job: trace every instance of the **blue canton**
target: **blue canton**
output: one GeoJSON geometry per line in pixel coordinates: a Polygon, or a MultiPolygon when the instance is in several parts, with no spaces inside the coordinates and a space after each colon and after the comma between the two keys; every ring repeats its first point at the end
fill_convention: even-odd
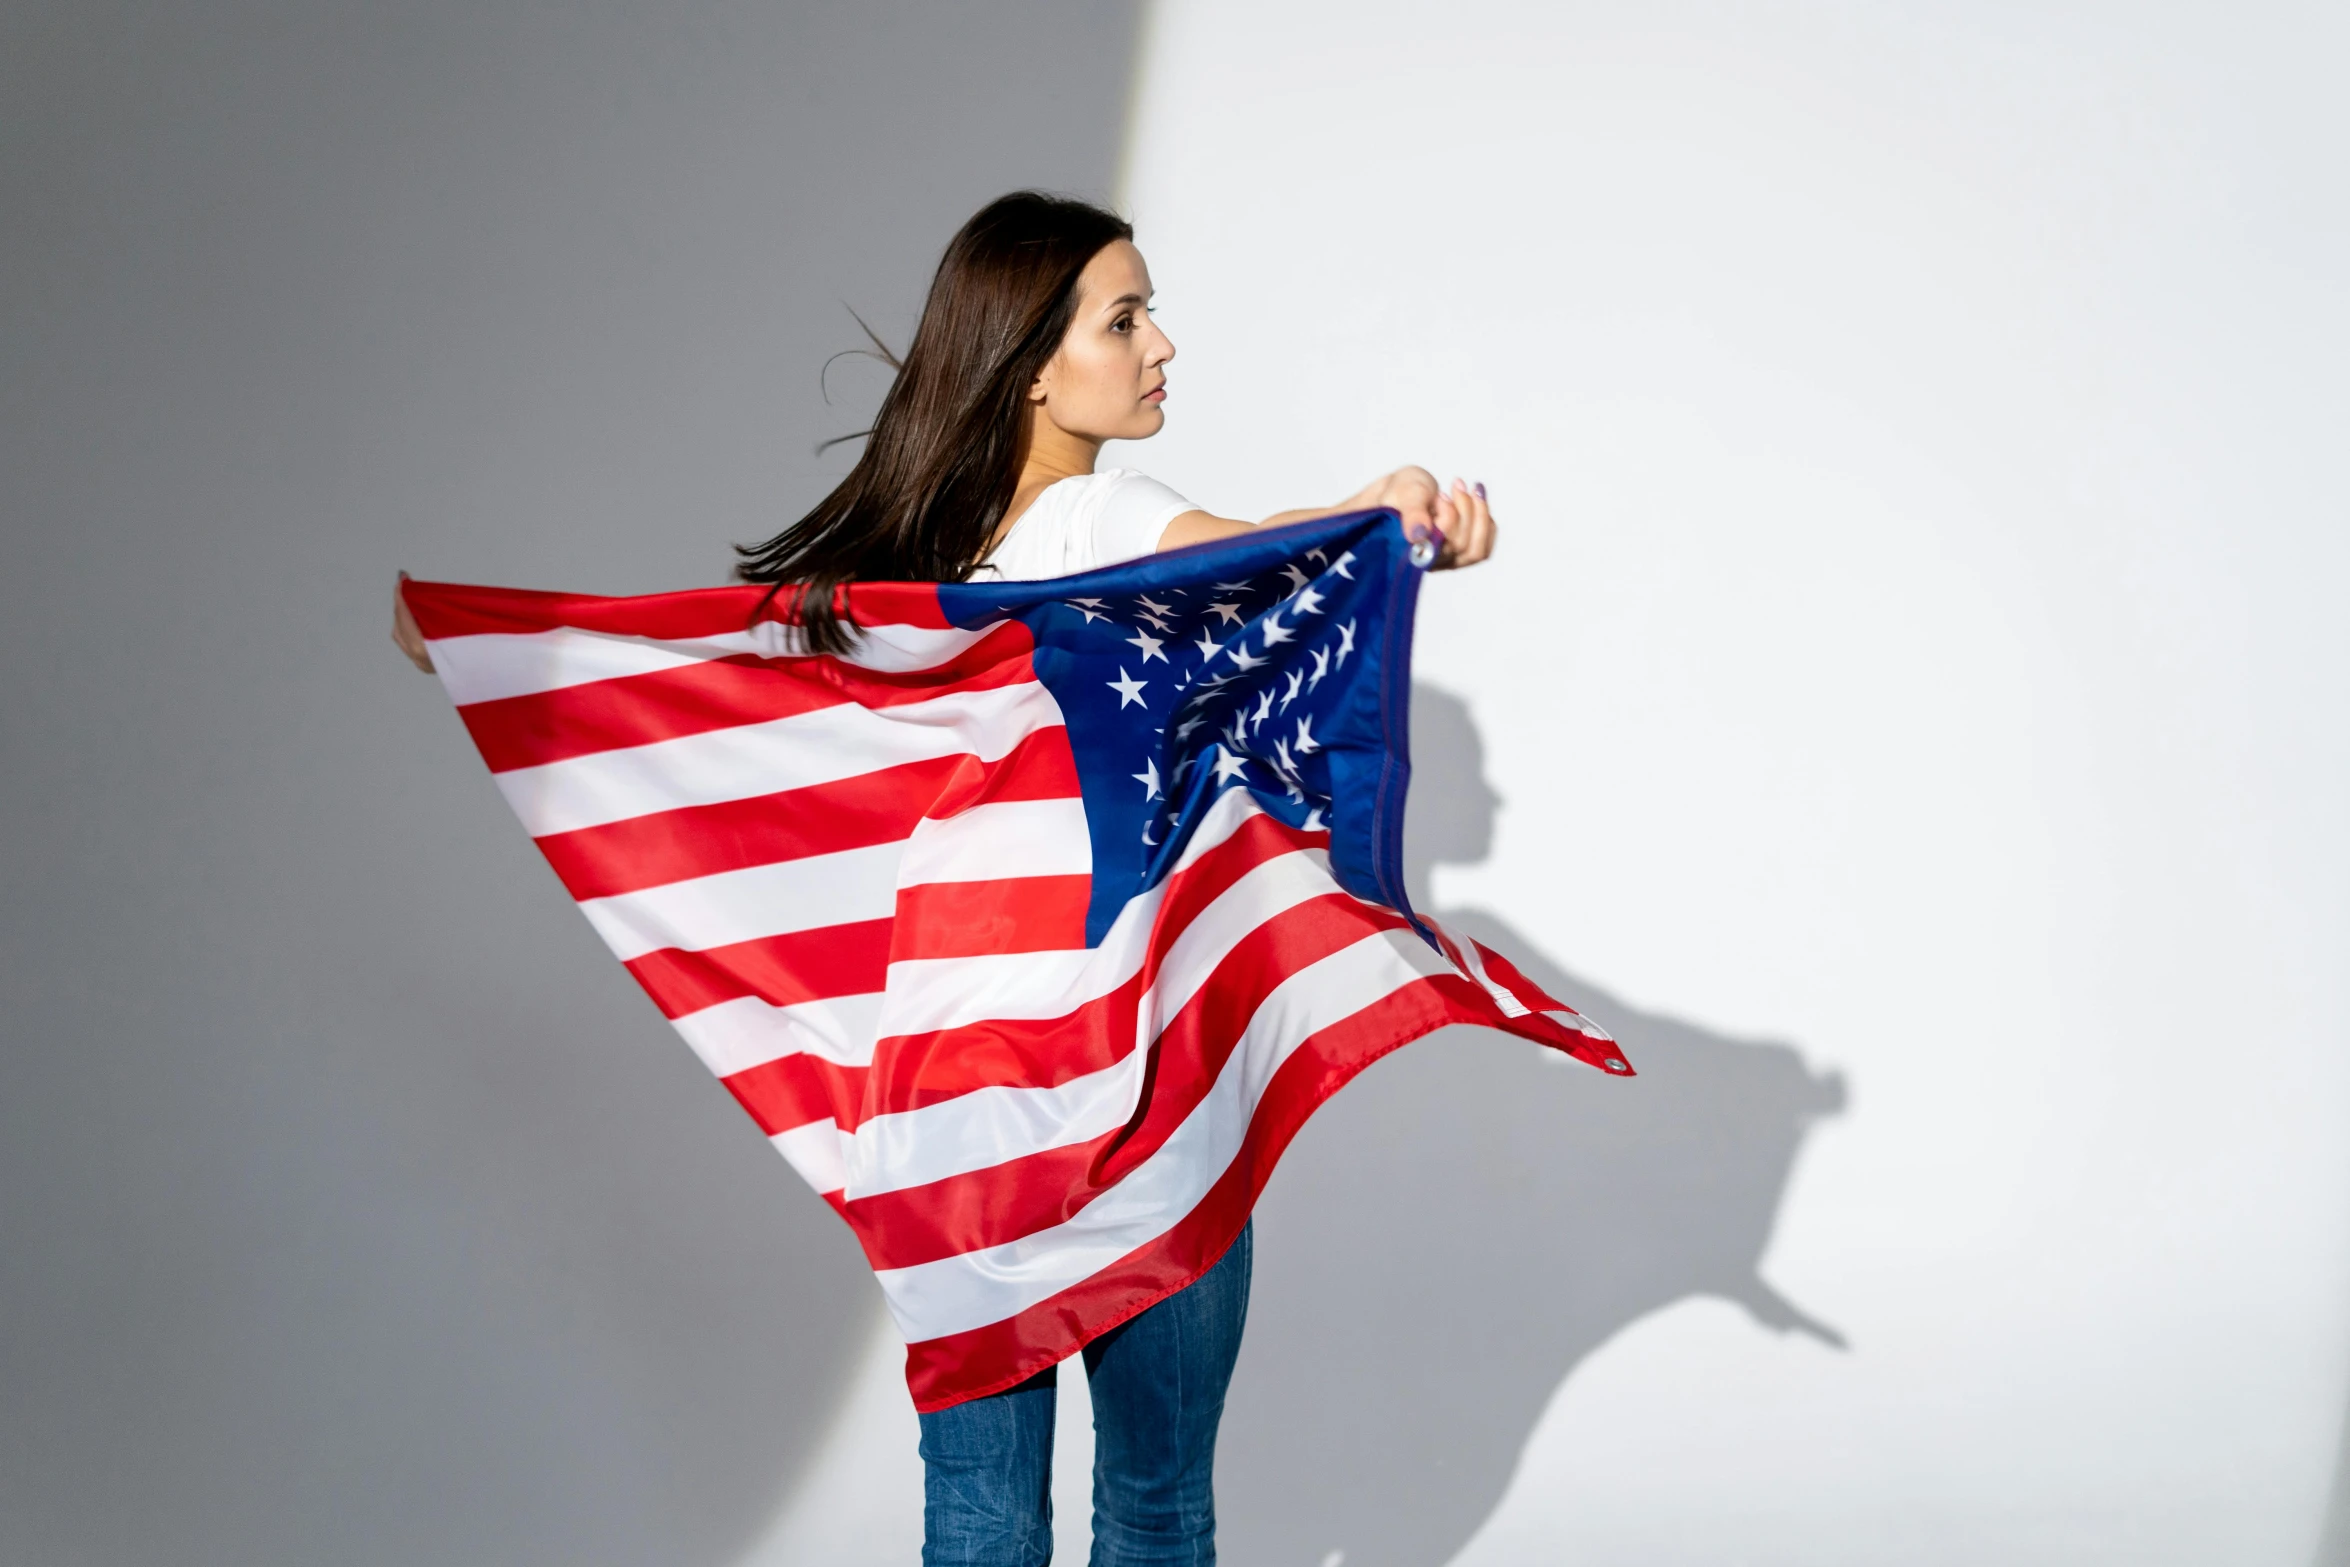
{"type": "Polygon", "coordinates": [[[947,619],[964,626],[1017,617],[1034,633],[1034,668],[1065,714],[1091,836],[1093,877],[1086,941],[1098,944],[1125,903],[1167,875],[1215,798],[1228,789],[1248,789],[1266,812],[1296,827],[1330,830],[1332,873],[1346,891],[1407,913],[1400,840],[1409,771],[1407,735],[1411,632],[1421,572],[1394,512],[1378,510],[1290,525],[1047,581],[944,584],[937,591],[947,619]]]}

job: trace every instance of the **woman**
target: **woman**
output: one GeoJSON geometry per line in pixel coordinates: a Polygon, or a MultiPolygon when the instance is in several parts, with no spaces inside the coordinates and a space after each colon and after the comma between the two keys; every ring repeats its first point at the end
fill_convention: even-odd
{"type": "MultiPolygon", "coordinates": [[[[1282,512],[1257,524],[1213,515],[1138,472],[1094,468],[1105,441],[1145,439],[1162,428],[1172,344],[1150,318],[1150,276],[1125,221],[1082,202],[1020,192],[990,203],[956,234],[937,269],[916,334],[850,475],[806,516],[763,544],[738,548],[740,579],[773,585],[818,650],[845,651],[856,633],[836,612],[835,590],[852,581],[1050,578],[1277,524],[1379,506],[1394,507],[1416,537],[1438,537],[1438,567],[1473,565],[1491,552],[1495,527],[1481,485],[1442,490],[1425,470],[1409,466],[1376,480],[1335,506],[1282,512]]],[[[1246,1227],[1221,1261],[1196,1282],[1093,1340],[1083,1350],[1095,1411],[1094,1564],[1213,1562],[1213,1445],[1247,1307],[1251,1236],[1246,1227]]],[[[1048,1561],[1055,1373],[1051,1368],[1014,1388],[920,1416],[926,1479],[924,1563],[976,1567],[1048,1561]]],[[[395,639],[419,668],[432,668],[421,635],[396,595],[395,639]]]]}

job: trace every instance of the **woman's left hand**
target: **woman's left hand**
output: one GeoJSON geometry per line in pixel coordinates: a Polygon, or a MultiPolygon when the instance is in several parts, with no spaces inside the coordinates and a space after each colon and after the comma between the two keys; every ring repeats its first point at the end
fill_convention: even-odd
{"type": "Polygon", "coordinates": [[[1434,505],[1434,525],[1441,538],[1439,553],[1431,568],[1439,570],[1470,566],[1483,561],[1491,554],[1497,529],[1481,482],[1474,485],[1456,479],[1451,489],[1440,494],[1434,505]]]}

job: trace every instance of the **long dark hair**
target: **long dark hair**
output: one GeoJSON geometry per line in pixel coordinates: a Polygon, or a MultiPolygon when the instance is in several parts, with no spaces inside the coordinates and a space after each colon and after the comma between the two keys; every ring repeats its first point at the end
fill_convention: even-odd
{"type": "Polygon", "coordinates": [[[1133,233],[1127,221],[1088,203],[1025,190],[996,199],[972,217],[950,242],[935,273],[911,348],[900,362],[875,340],[882,357],[899,372],[866,435],[866,448],[849,475],[809,513],[763,544],[737,546],[739,580],[773,584],[760,613],[782,593],[784,614],[802,624],[810,648],[841,653],[853,645],[854,629],[844,622],[838,589],[856,580],[962,581],[981,560],[1016,491],[1030,430],[1027,393],[1062,341],[1074,316],[1079,275],[1098,252],[1133,233]]]}

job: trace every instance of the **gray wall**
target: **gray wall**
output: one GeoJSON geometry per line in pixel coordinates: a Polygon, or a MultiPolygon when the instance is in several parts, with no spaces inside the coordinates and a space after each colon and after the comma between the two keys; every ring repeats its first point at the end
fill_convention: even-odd
{"type": "Polygon", "coordinates": [[[1105,193],[1117,156],[1136,30],[1130,5],[107,4],[0,11],[0,561],[4,1048],[0,1071],[0,1563],[724,1562],[763,1531],[826,1424],[873,1292],[847,1234],[764,1144],[578,921],[483,775],[437,690],[385,642],[393,570],[465,580],[634,592],[718,581],[730,541],[768,533],[846,463],[811,446],[857,425],[882,382],[845,360],[822,401],[819,362],[858,341],[844,302],[902,338],[939,245],[980,200],[1019,183],[1105,193]]]}

